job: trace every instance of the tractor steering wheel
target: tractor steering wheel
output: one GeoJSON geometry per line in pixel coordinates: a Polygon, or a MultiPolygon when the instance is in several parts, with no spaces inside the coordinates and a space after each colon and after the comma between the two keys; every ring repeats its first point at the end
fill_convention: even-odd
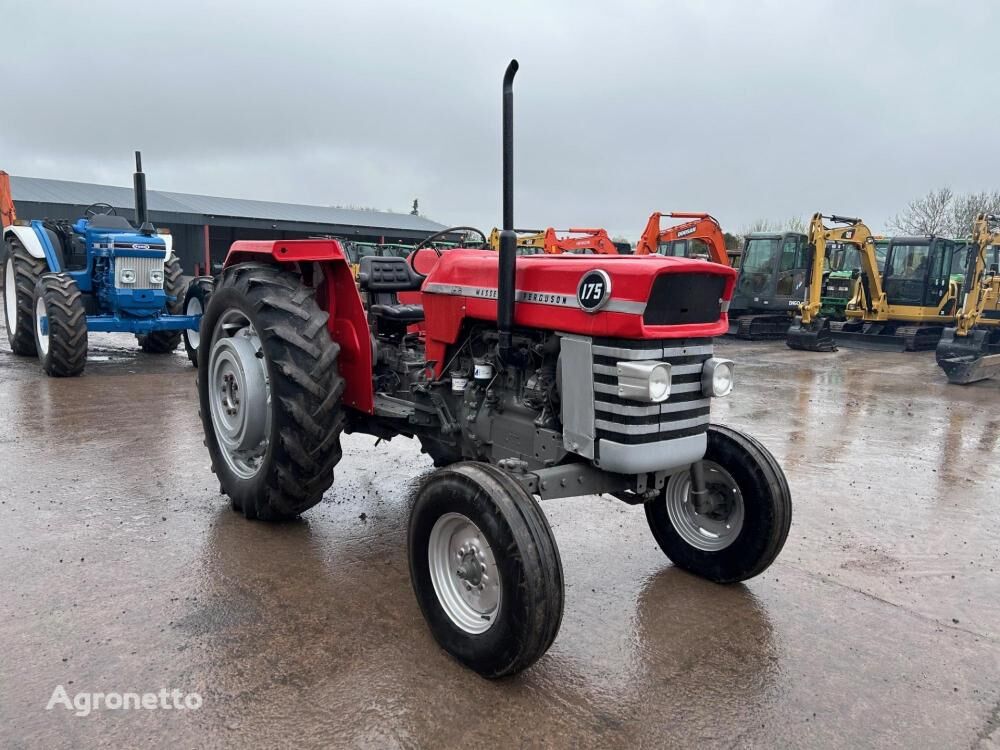
{"type": "MultiPolygon", "coordinates": [[[[419,250],[429,243],[440,237],[461,231],[474,233],[480,236],[484,246],[488,244],[488,238],[482,230],[473,227],[465,226],[459,226],[457,227],[452,227],[442,230],[427,237],[417,245],[414,248],[407,257],[407,261],[414,272],[422,276],[426,276],[415,269],[415,258],[419,250]]],[[[443,255],[440,248],[432,246],[431,248],[439,258],[443,255]]]]}
{"type": "Polygon", "coordinates": [[[90,219],[98,215],[117,215],[116,208],[105,202],[96,202],[87,207],[84,212],[86,218],[90,219]]]}

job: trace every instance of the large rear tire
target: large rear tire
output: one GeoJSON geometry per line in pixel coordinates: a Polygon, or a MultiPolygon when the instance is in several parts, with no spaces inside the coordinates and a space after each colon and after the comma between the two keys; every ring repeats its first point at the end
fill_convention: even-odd
{"type": "Polygon", "coordinates": [[[35,286],[34,331],[36,348],[43,370],[49,375],[55,377],[71,377],[81,375],[86,363],[88,344],[87,320],[81,294],[75,282],[66,273],[46,273],[41,276],[35,286]]]}
{"type": "Polygon", "coordinates": [[[199,410],[214,471],[235,508],[248,518],[272,521],[291,519],[317,504],[334,480],[333,468],[341,458],[340,436],[345,421],[340,399],[345,385],[336,365],[340,346],[331,340],[327,325],[329,315],[317,305],[314,289],[305,285],[297,274],[270,265],[244,264],[226,269],[204,315],[198,371],[199,410]]]}
{"type": "Polygon", "coordinates": [[[409,522],[408,546],[411,580],[420,607],[435,639],[454,658],[487,678],[498,678],[518,673],[535,663],[550,647],[560,627],[564,600],[563,571],[553,534],[537,502],[505,472],[487,464],[464,461],[428,476],[418,491],[409,522]]]}
{"type": "Polygon", "coordinates": [[[792,518],[791,495],[783,472],[771,453],[754,438],[727,427],[710,425],[708,433],[708,445],[703,463],[707,489],[714,506],[711,510],[697,509],[690,495],[691,484],[689,472],[672,475],[660,496],[645,506],[648,524],[659,546],[671,561],[678,566],[710,580],[721,583],[739,582],[760,574],[774,561],[785,543],[792,518]]]}
{"type": "Polygon", "coordinates": [[[24,356],[37,356],[34,328],[34,301],[35,287],[40,277],[47,269],[46,261],[30,255],[16,236],[11,236],[7,241],[3,258],[4,308],[6,329],[9,343],[14,354],[24,356]]]}
{"type": "MultiPolygon", "coordinates": [[[[203,315],[207,308],[209,300],[215,288],[215,282],[213,277],[196,277],[188,286],[184,299],[183,312],[184,316],[203,315]]],[[[196,367],[198,366],[198,351],[201,340],[200,327],[195,329],[186,329],[182,332],[186,352],[190,362],[196,367]]]]}
{"type": "MultiPolygon", "coordinates": [[[[187,286],[184,281],[182,267],[177,257],[172,255],[164,263],[164,292],[170,297],[174,297],[173,301],[168,300],[166,307],[167,313],[171,315],[180,315],[183,309],[187,286]]],[[[182,332],[174,330],[152,331],[148,334],[137,334],[137,340],[143,352],[155,354],[161,354],[173,352],[180,343],[182,332]]]]}

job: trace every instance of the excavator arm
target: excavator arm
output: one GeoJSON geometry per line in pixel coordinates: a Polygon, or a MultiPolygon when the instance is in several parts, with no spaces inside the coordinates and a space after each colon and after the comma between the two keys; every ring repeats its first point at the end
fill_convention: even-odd
{"type": "Polygon", "coordinates": [[[708,213],[694,212],[672,212],[665,214],[655,211],[650,217],[636,247],[636,255],[656,254],[660,244],[672,241],[698,239],[709,245],[711,258],[715,262],[729,266],[730,262],[726,251],[724,235],[718,221],[708,213]],[[663,216],[679,219],[692,219],[661,231],[660,224],[663,216]]]}
{"type": "Polygon", "coordinates": [[[0,228],[7,227],[13,225],[16,220],[16,213],[11,192],[9,176],[6,172],[0,170],[0,228]]]}
{"type": "Polygon", "coordinates": [[[555,229],[550,227],[544,231],[544,243],[543,247],[546,254],[555,254],[585,250],[591,250],[596,254],[619,254],[617,249],[604,229],[582,228],[569,228],[565,233],[581,236],[560,237],[555,229]]]}
{"type": "Polygon", "coordinates": [[[979,320],[989,304],[996,305],[999,284],[994,274],[987,274],[987,250],[992,245],[1000,245],[1000,230],[994,229],[1000,221],[1000,216],[981,214],[975,219],[972,238],[974,250],[970,255],[965,277],[963,304],[956,317],[956,336],[968,336],[979,320]]]}
{"type": "Polygon", "coordinates": [[[858,285],[859,295],[865,293],[869,310],[873,300],[878,310],[885,307],[885,297],[881,284],[874,239],[869,229],[860,219],[817,213],[811,217],[808,236],[809,257],[806,296],[803,302],[798,305],[796,318],[788,331],[786,342],[790,348],[811,351],[836,351],[828,319],[819,316],[822,300],[823,277],[828,244],[837,243],[857,246],[862,263],[862,283],[858,285]],[[827,227],[824,219],[842,226],[827,227]]]}

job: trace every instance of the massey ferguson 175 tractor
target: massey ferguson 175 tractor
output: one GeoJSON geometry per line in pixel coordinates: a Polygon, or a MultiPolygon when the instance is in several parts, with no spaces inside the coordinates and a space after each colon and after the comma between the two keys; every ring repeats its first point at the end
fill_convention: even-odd
{"type": "Polygon", "coordinates": [[[642,504],[655,541],[676,565],[719,583],[742,581],[766,570],[783,547],[791,519],[791,497],[782,470],[766,448],[749,436],[709,423],[710,399],[727,395],[733,387],[733,362],[713,356],[713,337],[724,333],[736,274],[730,267],[702,260],[658,256],[538,255],[517,257],[512,204],[512,86],[517,64],[512,60],[503,81],[503,232],[499,253],[485,249],[421,250],[407,257],[362,257],[356,286],[342,245],[336,240],[234,242],[200,325],[199,406],[213,469],[234,507],[249,518],[276,521],[293,518],[318,503],[333,481],[343,432],[418,439],[438,468],[423,480],[415,496],[408,532],[409,566],[416,597],[435,639],[455,658],[485,676],[494,678],[521,672],[543,655],[556,637],[563,611],[563,575],[557,545],[538,500],[607,493],[629,504],[642,504]],[[399,304],[401,292],[418,293],[422,304],[399,304]]]}

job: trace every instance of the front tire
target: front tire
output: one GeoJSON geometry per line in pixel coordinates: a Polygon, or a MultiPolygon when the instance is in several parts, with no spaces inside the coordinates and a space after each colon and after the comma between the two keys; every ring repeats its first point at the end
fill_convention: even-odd
{"type": "Polygon", "coordinates": [[[34,257],[28,253],[18,238],[12,236],[7,242],[3,265],[5,322],[9,344],[14,354],[24,356],[37,356],[37,352],[34,329],[34,297],[36,284],[41,276],[48,269],[45,260],[34,257]]]}
{"type": "MultiPolygon", "coordinates": [[[[183,315],[187,316],[196,315],[203,315],[208,305],[209,300],[215,288],[215,280],[211,277],[197,277],[189,284],[184,298],[183,315]]],[[[183,337],[186,353],[193,366],[198,367],[198,350],[201,340],[200,327],[195,329],[184,329],[183,337]]]]}
{"type": "Polygon", "coordinates": [[[35,346],[43,369],[50,377],[72,377],[82,374],[86,362],[88,347],[86,314],[81,294],[75,282],[66,273],[46,273],[41,276],[35,286],[34,323],[35,346]]]}
{"type": "Polygon", "coordinates": [[[661,496],[645,505],[648,524],[658,545],[675,565],[715,582],[728,583],[749,579],[763,572],[779,554],[787,538],[792,516],[791,495],[784,475],[777,462],[767,449],[752,437],[720,425],[709,425],[708,444],[703,462],[707,488],[714,507],[710,510],[695,508],[690,496],[690,473],[684,472],[671,476],[661,496]]]}
{"type": "MultiPolygon", "coordinates": [[[[176,256],[171,255],[164,264],[164,292],[170,297],[174,297],[173,301],[167,300],[166,310],[169,315],[179,315],[184,308],[184,302],[187,286],[184,281],[182,268],[180,262],[176,256]]],[[[181,341],[181,331],[171,330],[152,331],[147,334],[138,334],[136,338],[143,352],[155,354],[163,354],[173,352],[181,341]]]]}
{"type": "Polygon", "coordinates": [[[418,602],[435,639],[454,658],[487,678],[507,677],[528,668],[550,648],[561,623],[564,595],[562,567],[553,534],[537,502],[505,472],[487,464],[466,461],[435,472],[419,488],[409,521],[408,546],[411,579],[418,602]]]}
{"type": "Polygon", "coordinates": [[[304,284],[297,274],[269,265],[243,264],[227,269],[204,314],[198,371],[200,414],[214,471],[235,509],[252,519],[278,521],[293,518],[317,504],[333,481],[333,469],[341,457],[340,435],[345,421],[340,399],[345,385],[336,365],[340,346],[331,340],[327,325],[329,315],[317,305],[314,289],[304,284]]]}

